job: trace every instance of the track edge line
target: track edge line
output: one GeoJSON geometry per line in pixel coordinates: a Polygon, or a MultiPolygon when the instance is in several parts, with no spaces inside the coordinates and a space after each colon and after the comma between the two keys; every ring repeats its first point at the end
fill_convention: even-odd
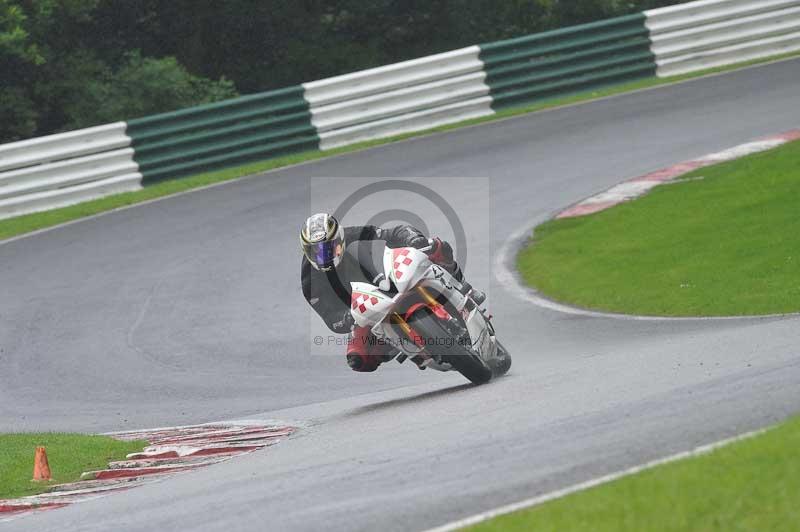
{"type": "Polygon", "coordinates": [[[690,450],[677,453],[592,479],[531,498],[526,499],[477,514],[436,527],[425,530],[424,532],[451,532],[504,515],[535,506],[626,477],[666,464],[707,454],[722,447],[761,435],[774,428],[774,426],[752,431],[696,447],[690,450]]]}

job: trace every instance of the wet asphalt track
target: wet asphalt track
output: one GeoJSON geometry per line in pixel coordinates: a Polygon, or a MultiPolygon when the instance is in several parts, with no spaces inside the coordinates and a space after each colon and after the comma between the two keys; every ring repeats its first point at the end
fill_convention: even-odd
{"type": "MultiPolygon", "coordinates": [[[[317,162],[134,208],[0,245],[0,431],[35,430],[101,431],[250,417],[296,421],[307,426],[297,436],[263,452],[116,495],[0,525],[3,530],[254,530],[258,529],[397,530],[421,529],[772,423],[800,410],[800,318],[714,322],[638,322],[568,316],[529,306],[492,281],[490,301],[500,336],[516,357],[511,375],[485,387],[469,387],[459,375],[423,372],[395,364],[369,376],[350,373],[340,358],[308,355],[308,314],[299,291],[296,231],[308,208],[309,176],[490,176],[493,184],[492,223],[484,235],[472,235],[472,249],[489,256],[521,225],[625,179],[666,165],[800,126],[800,59],[428,137],[317,162]]],[[[478,275],[473,284],[486,286],[490,278],[478,275]]],[[[458,205],[459,192],[447,199],[458,205]]]]}

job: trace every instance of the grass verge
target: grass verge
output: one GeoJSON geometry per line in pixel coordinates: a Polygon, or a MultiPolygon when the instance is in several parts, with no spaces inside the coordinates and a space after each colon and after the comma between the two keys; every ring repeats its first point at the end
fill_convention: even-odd
{"type": "Polygon", "coordinates": [[[667,464],[528,509],[497,518],[467,529],[476,532],[505,531],[636,531],[796,531],[800,518],[800,507],[797,503],[797,495],[800,491],[800,456],[796,451],[800,443],[800,419],[795,419],[763,434],[728,445],[710,453],[667,464]]]}
{"type": "Polygon", "coordinates": [[[16,236],[107,211],[201,187],[279,168],[332,156],[361,150],[410,138],[431,134],[535,112],[595,100],[601,98],[680,82],[695,78],[793,57],[800,55],[796,53],[760,59],[668,78],[649,78],[596,90],[586,91],[546,100],[525,106],[502,110],[493,115],[469,120],[425,130],[351,145],[328,151],[312,151],[281,157],[151,185],[139,191],[120,194],[67,207],[0,220],[0,241],[16,236]]]}
{"type": "Polygon", "coordinates": [[[665,316],[726,316],[800,312],[800,142],[792,142],[776,149],[692,172],[677,182],[658,187],[644,197],[589,216],[549,221],[536,228],[534,241],[518,255],[518,267],[524,279],[543,294],[553,299],[582,307],[623,313],[665,316]]]}
{"type": "Polygon", "coordinates": [[[60,433],[21,433],[19,434],[0,434],[0,499],[20,497],[42,493],[55,484],[77,481],[83,472],[105,468],[110,461],[124,459],[127,454],[140,451],[149,444],[144,441],[122,442],[109,437],[102,436],[60,433]],[[36,446],[45,446],[53,479],[50,483],[36,483],[31,481],[36,446]]]}

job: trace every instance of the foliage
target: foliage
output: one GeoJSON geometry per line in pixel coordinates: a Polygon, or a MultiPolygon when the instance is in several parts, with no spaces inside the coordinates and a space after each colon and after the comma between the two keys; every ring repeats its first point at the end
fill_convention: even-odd
{"type": "MultiPolygon", "coordinates": [[[[99,123],[107,123],[123,118],[127,119],[229,98],[237,95],[233,83],[223,78],[216,82],[190,74],[174,57],[154,58],[143,58],[138,51],[129,54],[124,64],[114,73],[104,69],[98,76],[83,78],[90,80],[82,87],[83,98],[67,102],[64,110],[69,128],[78,128],[99,123]]],[[[92,64],[88,61],[78,64],[84,66],[92,64]]],[[[81,86],[74,89],[81,90],[81,86]]]]}
{"type": "Polygon", "coordinates": [[[0,0],[0,141],[7,141],[224,99],[236,93],[235,87],[246,93],[268,90],[475,44],[635,12],[678,0],[274,0],[228,0],[224,2],[198,2],[194,0],[0,0]]]}
{"type": "Polygon", "coordinates": [[[129,47],[123,42],[116,42],[107,29],[95,18],[101,0],[0,0],[0,73],[3,81],[0,87],[0,141],[11,141],[28,137],[119,120],[237,96],[233,83],[221,77],[216,81],[190,73],[177,59],[163,53],[156,57],[142,57],[138,50],[129,47]]]}

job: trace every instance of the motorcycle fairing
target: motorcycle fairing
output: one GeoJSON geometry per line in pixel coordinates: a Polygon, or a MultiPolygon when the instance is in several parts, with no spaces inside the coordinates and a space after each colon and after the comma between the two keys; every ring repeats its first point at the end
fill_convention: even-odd
{"type": "MultiPolygon", "coordinates": [[[[398,291],[392,297],[373,284],[358,282],[352,282],[351,312],[358,326],[371,327],[372,333],[379,338],[397,342],[395,345],[405,345],[408,339],[400,336],[394,328],[388,324],[387,316],[399,301],[411,290],[418,286],[430,288],[446,297],[459,313],[465,324],[474,350],[485,360],[495,357],[497,349],[491,326],[477,307],[467,312],[467,296],[461,293],[462,284],[442,267],[431,262],[426,254],[414,248],[384,248],[384,266],[386,278],[392,281],[398,291]]],[[[449,370],[449,365],[433,366],[438,370],[449,370]]]]}
{"type": "Polygon", "coordinates": [[[394,303],[394,299],[380,292],[378,288],[368,283],[360,282],[352,282],[351,312],[357,325],[361,327],[371,326],[382,321],[391,309],[394,303]]]}

